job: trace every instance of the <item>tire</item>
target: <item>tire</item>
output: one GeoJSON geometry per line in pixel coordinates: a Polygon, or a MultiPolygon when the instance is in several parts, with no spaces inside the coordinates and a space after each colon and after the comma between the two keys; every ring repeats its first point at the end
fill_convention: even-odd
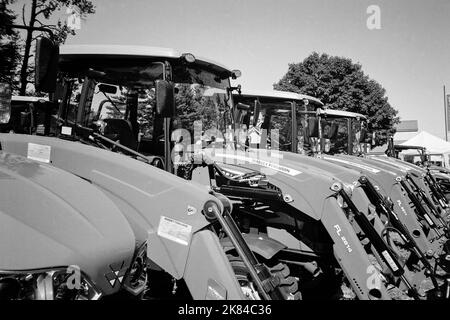
{"type": "Polygon", "coordinates": [[[301,300],[301,294],[299,291],[298,280],[294,277],[290,275],[290,270],[287,265],[282,263],[278,263],[278,264],[271,268],[270,269],[271,273],[275,276],[279,278],[280,282],[279,286],[283,294],[285,300],[301,300]]]}
{"type": "MultiPolygon", "coordinates": [[[[280,263],[269,269],[272,275],[279,279],[279,283],[278,287],[280,288],[284,298],[284,300],[301,300],[301,295],[298,289],[298,283],[296,279],[290,275],[290,271],[287,265],[280,263]]],[[[250,273],[241,258],[231,255],[227,255],[233,270],[244,294],[247,300],[260,300],[260,297],[256,287],[252,282],[250,273]]]]}

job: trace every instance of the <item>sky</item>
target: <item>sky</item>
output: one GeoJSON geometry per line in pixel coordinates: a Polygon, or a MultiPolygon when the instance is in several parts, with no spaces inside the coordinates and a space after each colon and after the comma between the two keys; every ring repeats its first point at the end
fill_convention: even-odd
{"type": "MultiPolygon", "coordinates": [[[[447,94],[450,94],[450,0],[225,0],[93,0],[97,12],[83,20],[76,36],[68,38],[66,44],[109,44],[142,45],[167,47],[209,58],[233,69],[240,69],[243,76],[234,83],[250,89],[270,90],[288,70],[288,64],[301,62],[313,51],[347,57],[361,64],[364,72],[386,89],[389,102],[399,113],[401,120],[418,120],[419,128],[445,139],[444,100],[443,86],[447,85],[447,94]],[[366,25],[370,15],[366,9],[371,5],[377,5],[380,9],[381,29],[369,30],[366,25]]],[[[16,0],[12,7],[16,13],[20,13],[23,4],[29,4],[28,0],[16,0]]],[[[63,19],[67,17],[63,11],[56,16],[63,19]]]]}

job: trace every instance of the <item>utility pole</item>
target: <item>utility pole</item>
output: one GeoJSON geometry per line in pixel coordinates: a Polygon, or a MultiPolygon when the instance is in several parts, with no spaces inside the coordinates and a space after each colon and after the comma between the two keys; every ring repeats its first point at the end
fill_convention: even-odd
{"type": "Polygon", "coordinates": [[[448,140],[448,110],[447,101],[446,88],[444,84],[443,88],[444,94],[444,102],[445,120],[445,136],[447,142],[448,140]]]}

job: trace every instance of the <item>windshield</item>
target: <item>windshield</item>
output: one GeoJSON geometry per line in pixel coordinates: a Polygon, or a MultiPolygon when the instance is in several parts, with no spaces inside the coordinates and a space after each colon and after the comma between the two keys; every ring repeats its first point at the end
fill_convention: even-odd
{"type": "MultiPolygon", "coordinates": [[[[323,129],[324,145],[321,151],[329,154],[348,153],[349,131],[348,124],[348,120],[345,118],[323,117],[321,119],[321,125],[323,129]],[[329,136],[332,130],[331,129],[334,125],[337,129],[337,131],[333,137],[329,136]]],[[[351,130],[351,134],[354,132],[351,130]]]]}
{"type": "MultiPolygon", "coordinates": [[[[201,62],[191,64],[181,63],[177,61],[172,63],[141,60],[132,61],[123,59],[80,59],[71,62],[62,60],[61,66],[62,74],[60,85],[70,91],[65,118],[72,123],[77,123],[87,127],[99,126],[100,128],[105,127],[104,122],[112,123],[111,119],[126,121],[120,126],[125,127],[128,122],[138,143],[137,145],[129,143],[134,149],[143,152],[155,149],[155,145],[164,140],[163,120],[155,117],[155,80],[172,79],[175,89],[176,115],[171,120],[172,141],[177,141],[179,135],[184,137],[184,143],[193,144],[197,129],[201,138],[194,141],[226,141],[226,130],[230,128],[231,120],[231,107],[232,103],[227,90],[230,85],[229,76],[222,71],[214,72],[211,66],[205,65],[201,62]]],[[[156,154],[162,154],[159,146],[156,154]]]]}
{"type": "Polygon", "coordinates": [[[305,135],[306,123],[308,117],[304,112],[312,110],[302,101],[296,101],[296,117],[294,122],[292,111],[294,101],[277,99],[268,97],[251,97],[235,94],[234,99],[235,105],[245,105],[247,110],[242,117],[240,121],[242,127],[248,130],[249,142],[249,147],[265,147],[282,151],[295,151],[302,152],[304,148],[307,135],[305,135]],[[254,119],[255,105],[257,102],[260,107],[259,115],[257,120],[254,119]],[[297,127],[293,131],[293,126],[297,127]]]}
{"type": "Polygon", "coordinates": [[[273,97],[255,97],[235,94],[234,101],[236,105],[245,105],[247,110],[239,120],[241,125],[248,129],[250,144],[259,147],[263,142],[260,137],[267,137],[266,141],[268,146],[284,151],[289,151],[301,153],[322,152],[331,154],[344,153],[363,153],[368,151],[365,141],[367,137],[366,124],[363,119],[356,118],[338,117],[330,115],[320,115],[320,126],[318,122],[318,118],[315,107],[300,101],[296,101],[296,115],[294,120],[292,114],[292,106],[294,102],[288,99],[284,100],[273,97]],[[254,105],[257,100],[260,105],[260,113],[256,126],[253,126],[254,105]],[[270,138],[270,132],[277,130],[278,143],[274,144],[270,138]],[[319,141],[319,127],[322,141],[319,141]],[[351,142],[351,151],[348,146],[351,142]],[[266,130],[266,134],[262,133],[266,130]]]}

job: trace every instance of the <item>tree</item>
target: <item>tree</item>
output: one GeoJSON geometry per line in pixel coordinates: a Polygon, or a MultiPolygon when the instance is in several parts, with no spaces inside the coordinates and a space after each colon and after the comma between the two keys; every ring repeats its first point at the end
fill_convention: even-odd
{"type": "Polygon", "coordinates": [[[19,49],[17,44],[18,38],[18,34],[9,26],[13,23],[15,16],[12,11],[6,7],[12,2],[9,0],[0,0],[0,83],[5,82],[3,83],[13,84],[14,72],[19,61],[19,49]]]}
{"type": "MultiPolygon", "coordinates": [[[[68,35],[75,35],[75,31],[69,28],[66,23],[64,23],[60,20],[54,25],[49,23],[48,20],[55,11],[60,10],[64,7],[72,6],[77,8],[78,13],[82,16],[95,13],[95,8],[90,0],[32,0],[30,4],[30,14],[28,24],[26,22],[25,12],[26,4],[23,5],[22,10],[22,22],[24,26],[33,27],[42,27],[50,29],[54,33],[54,38],[57,43],[64,43],[68,35]]],[[[42,35],[42,33],[36,37],[33,37],[33,31],[30,30],[26,32],[26,37],[23,52],[23,58],[20,73],[20,95],[26,95],[26,86],[30,81],[30,77],[33,73],[33,68],[29,67],[30,54],[32,42],[37,38],[42,35]]]]}
{"type": "Polygon", "coordinates": [[[274,85],[274,89],[284,91],[290,91],[310,95],[319,98],[328,108],[348,111],[360,113],[367,116],[371,124],[374,131],[380,133],[380,143],[386,143],[388,135],[393,135],[395,131],[394,125],[399,122],[397,115],[398,111],[389,104],[385,89],[379,83],[369,77],[363,72],[361,64],[353,63],[351,59],[341,57],[331,56],[315,52],[299,63],[289,64],[289,68],[287,72],[279,82],[274,85]]]}
{"type": "Polygon", "coordinates": [[[228,109],[225,101],[224,100],[224,94],[219,94],[205,95],[205,92],[210,88],[201,85],[179,84],[177,87],[176,101],[177,121],[179,127],[189,130],[193,133],[195,121],[200,121],[202,124],[202,131],[217,129],[225,136],[226,124],[225,116],[228,109]]]}

